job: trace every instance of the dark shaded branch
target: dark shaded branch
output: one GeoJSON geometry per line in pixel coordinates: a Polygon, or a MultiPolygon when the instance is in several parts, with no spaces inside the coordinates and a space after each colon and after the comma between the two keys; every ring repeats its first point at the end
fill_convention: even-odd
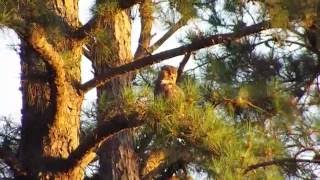
{"type": "Polygon", "coordinates": [[[180,82],[181,81],[181,77],[184,69],[185,67],[185,66],[189,60],[191,55],[191,52],[188,52],[184,57],[182,61],[180,63],[177,73],[177,82],[180,82]]]}
{"type": "Polygon", "coordinates": [[[178,22],[171,27],[161,38],[148,48],[148,52],[154,52],[156,50],[166,41],[178,30],[186,24],[186,20],[185,20],[181,18],[178,22]]]}
{"type": "Polygon", "coordinates": [[[95,77],[94,79],[90,80],[82,85],[81,88],[84,92],[86,92],[93,88],[98,87],[102,85],[111,79],[119,75],[127,73],[162,61],[170,58],[185,54],[186,53],[194,51],[214,45],[223,43],[249,35],[256,33],[269,28],[269,22],[262,22],[260,23],[245,27],[238,32],[221,34],[213,35],[205,38],[195,39],[192,43],[185,45],[169,50],[152,55],[147,56],[133,61],[132,62],[118,67],[112,68],[106,73],[100,76],[95,77]]]}
{"type": "Polygon", "coordinates": [[[289,163],[307,163],[311,163],[320,164],[320,160],[314,160],[300,159],[288,158],[285,158],[281,159],[277,159],[269,161],[263,162],[256,164],[248,166],[248,167],[249,168],[245,169],[244,174],[248,173],[248,172],[256,169],[265,167],[273,165],[279,165],[279,166],[288,164],[289,163]]]}
{"type": "Polygon", "coordinates": [[[15,176],[26,176],[27,174],[27,173],[23,167],[20,161],[16,158],[15,154],[8,149],[2,148],[0,146],[0,159],[2,159],[4,163],[8,165],[13,172],[14,172],[15,176]]]}
{"type": "Polygon", "coordinates": [[[153,21],[153,15],[152,17],[153,11],[153,2],[150,0],[145,0],[143,4],[142,3],[139,9],[141,18],[141,30],[138,45],[138,47],[135,53],[134,58],[136,59],[143,56],[147,54],[149,54],[148,49],[151,39],[151,33],[153,21]]]}
{"type": "Polygon", "coordinates": [[[84,141],[80,144],[76,150],[72,152],[67,160],[67,169],[70,170],[76,167],[85,167],[96,157],[95,152],[100,146],[104,142],[112,136],[118,132],[127,130],[127,129],[136,127],[141,125],[143,122],[138,114],[127,116],[119,115],[114,117],[110,120],[105,121],[102,125],[96,128],[91,135],[87,136],[84,141]]]}

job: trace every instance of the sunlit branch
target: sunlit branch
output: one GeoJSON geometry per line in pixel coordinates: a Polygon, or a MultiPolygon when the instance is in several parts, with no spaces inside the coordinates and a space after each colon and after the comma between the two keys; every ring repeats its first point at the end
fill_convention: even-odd
{"type": "Polygon", "coordinates": [[[62,89],[65,85],[65,79],[64,62],[62,58],[59,54],[46,39],[45,35],[44,34],[44,30],[40,27],[36,25],[32,25],[34,26],[31,28],[29,37],[28,37],[27,41],[41,57],[43,57],[44,61],[48,64],[55,74],[55,82],[58,91],[64,89],[62,89]]]}
{"type": "Polygon", "coordinates": [[[180,163],[187,164],[185,163],[191,162],[192,156],[191,158],[190,152],[185,151],[181,149],[179,149],[179,154],[176,154],[177,150],[178,149],[172,150],[165,149],[161,150],[155,151],[150,152],[152,157],[152,153],[155,153],[155,159],[149,159],[145,162],[143,167],[142,168],[142,180],[146,180],[151,179],[162,172],[166,168],[172,166],[173,164],[180,163]],[[157,157],[159,153],[159,152],[163,153],[161,158],[157,157]],[[151,169],[148,169],[148,166],[151,166],[151,169]]]}
{"type": "Polygon", "coordinates": [[[165,51],[152,55],[140,58],[129,63],[118,67],[112,68],[104,74],[100,76],[95,77],[94,79],[90,80],[82,85],[81,88],[82,91],[86,92],[93,88],[98,87],[102,85],[111,79],[119,75],[127,73],[153,64],[158,63],[167,59],[181,55],[204,48],[215,45],[228,42],[233,40],[241,38],[241,37],[253,34],[269,28],[269,22],[262,22],[260,23],[245,27],[237,32],[213,35],[208,37],[200,38],[195,40],[191,43],[186,45],[180,46],[180,47],[165,51]]]}

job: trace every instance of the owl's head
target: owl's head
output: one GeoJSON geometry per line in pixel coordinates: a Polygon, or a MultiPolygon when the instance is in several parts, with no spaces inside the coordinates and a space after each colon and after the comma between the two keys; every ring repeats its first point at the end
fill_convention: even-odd
{"type": "Polygon", "coordinates": [[[175,66],[166,65],[161,68],[161,71],[158,78],[161,82],[159,83],[164,84],[175,84],[177,79],[177,68],[173,67],[175,66]]]}

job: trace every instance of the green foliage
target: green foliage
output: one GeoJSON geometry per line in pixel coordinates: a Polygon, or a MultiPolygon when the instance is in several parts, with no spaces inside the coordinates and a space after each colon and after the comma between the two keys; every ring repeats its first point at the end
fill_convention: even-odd
{"type": "Polygon", "coordinates": [[[190,19],[196,16],[197,12],[195,6],[195,4],[200,0],[170,0],[170,5],[175,8],[176,8],[179,13],[180,13],[182,17],[186,19],[190,19]]]}
{"type": "Polygon", "coordinates": [[[287,28],[290,21],[299,21],[303,24],[308,26],[308,24],[314,22],[314,21],[318,21],[317,16],[319,8],[319,1],[317,0],[297,0],[293,1],[287,0],[273,0],[271,1],[262,1],[264,4],[270,16],[272,24],[274,27],[278,27],[287,28]]]}
{"type": "Polygon", "coordinates": [[[4,0],[0,0],[0,28],[3,26],[9,26],[7,27],[16,26],[20,23],[19,20],[20,18],[18,12],[19,5],[18,7],[18,2],[13,0],[11,1],[4,0]]]}
{"type": "MultiPolygon", "coordinates": [[[[147,146],[147,149],[169,148],[181,148],[192,154],[192,158],[188,161],[193,164],[209,173],[209,175],[217,179],[232,179],[232,177],[240,178],[244,176],[244,171],[250,165],[263,161],[279,157],[287,157],[283,142],[282,141],[265,132],[261,126],[257,125],[252,125],[245,123],[241,124],[230,121],[231,117],[226,114],[222,116],[219,111],[209,104],[203,101],[199,86],[194,86],[192,82],[188,81],[183,84],[183,89],[188,100],[174,100],[176,101],[162,99],[150,100],[152,96],[149,89],[135,92],[128,90],[123,95],[123,101],[127,112],[139,110],[145,112],[149,131],[143,131],[141,137],[145,133],[149,134],[154,134],[152,143],[147,146]],[[147,98],[142,102],[141,97],[147,98]]],[[[269,173],[273,171],[274,176],[281,174],[279,169],[271,167],[263,171],[259,171],[259,173],[247,174],[248,178],[257,177],[263,177],[272,176],[269,173]]],[[[140,140],[145,140],[145,138],[140,138],[140,140]]],[[[139,146],[142,146],[140,142],[139,146]]]]}
{"type": "Polygon", "coordinates": [[[91,11],[93,15],[98,16],[105,16],[107,13],[110,16],[112,16],[118,12],[120,10],[119,5],[119,1],[117,0],[110,0],[112,1],[108,1],[108,3],[102,3],[98,1],[95,5],[95,6],[92,7],[91,11]]]}

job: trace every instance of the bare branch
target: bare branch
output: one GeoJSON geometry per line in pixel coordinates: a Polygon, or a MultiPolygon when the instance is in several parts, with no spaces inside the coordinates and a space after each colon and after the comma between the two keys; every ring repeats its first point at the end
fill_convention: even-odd
{"type": "Polygon", "coordinates": [[[191,52],[188,52],[184,57],[180,63],[177,73],[177,82],[181,81],[181,77],[185,66],[189,60],[191,55],[191,52]]]}
{"type": "Polygon", "coordinates": [[[140,36],[138,44],[138,47],[135,53],[134,58],[136,59],[143,56],[149,52],[147,52],[151,39],[151,32],[153,21],[153,15],[152,17],[153,11],[153,2],[150,0],[145,0],[143,4],[142,3],[139,9],[141,18],[141,29],[140,36]]]}
{"type": "Polygon", "coordinates": [[[134,114],[129,117],[126,117],[122,115],[119,115],[111,119],[106,121],[94,131],[91,135],[87,136],[83,142],[76,150],[72,152],[67,160],[67,165],[68,163],[67,169],[69,170],[76,167],[85,167],[96,157],[95,152],[100,146],[102,144],[108,139],[115,134],[121,132],[119,131],[124,131],[141,125],[143,122],[138,114],[134,114]]]}
{"type": "Polygon", "coordinates": [[[196,39],[192,43],[185,45],[169,50],[152,55],[140,58],[129,63],[118,67],[112,68],[104,74],[100,76],[95,77],[94,79],[90,80],[82,85],[81,88],[84,92],[86,92],[93,88],[98,87],[102,85],[111,79],[117,76],[151,65],[176,56],[182,55],[186,53],[194,51],[214,45],[223,43],[256,33],[269,28],[269,22],[262,22],[257,24],[245,27],[241,30],[237,32],[213,35],[205,38],[196,39]]]}
{"type": "Polygon", "coordinates": [[[15,176],[26,176],[27,174],[27,173],[23,167],[20,161],[16,158],[15,154],[8,149],[2,148],[0,146],[0,159],[2,159],[10,168],[13,172],[14,172],[15,176]]]}
{"type": "Polygon", "coordinates": [[[156,50],[166,41],[179,29],[185,25],[187,21],[182,18],[179,21],[171,27],[161,38],[148,48],[148,52],[154,52],[156,50]]]}
{"type": "Polygon", "coordinates": [[[263,162],[256,164],[248,166],[246,170],[245,168],[244,174],[248,173],[248,172],[256,169],[265,167],[273,165],[279,165],[279,166],[288,164],[289,163],[311,163],[320,164],[320,160],[314,160],[302,159],[288,158],[285,158],[281,159],[277,159],[269,161],[263,162]]]}

